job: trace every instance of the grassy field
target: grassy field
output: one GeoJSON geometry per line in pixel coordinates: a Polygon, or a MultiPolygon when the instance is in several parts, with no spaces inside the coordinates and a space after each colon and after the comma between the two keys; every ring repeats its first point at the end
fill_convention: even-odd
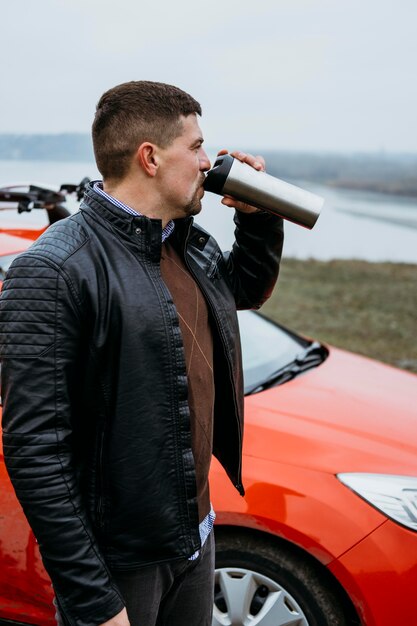
{"type": "Polygon", "coordinates": [[[357,352],[404,369],[417,373],[417,265],[394,263],[373,263],[341,260],[326,262],[311,260],[283,259],[279,281],[271,298],[264,306],[262,311],[277,321],[303,334],[351,351],[357,352]]]}

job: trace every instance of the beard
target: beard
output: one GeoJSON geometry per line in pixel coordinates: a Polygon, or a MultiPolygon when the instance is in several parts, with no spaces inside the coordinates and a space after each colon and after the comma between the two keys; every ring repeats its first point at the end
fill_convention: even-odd
{"type": "Polygon", "coordinates": [[[206,177],[203,177],[193,196],[189,202],[184,206],[184,212],[187,217],[197,215],[201,211],[202,207],[202,201],[201,203],[203,193],[201,193],[202,185],[206,177]]]}
{"type": "Polygon", "coordinates": [[[197,197],[191,200],[184,208],[184,213],[187,217],[196,215],[201,212],[202,206],[201,199],[197,197]]]}

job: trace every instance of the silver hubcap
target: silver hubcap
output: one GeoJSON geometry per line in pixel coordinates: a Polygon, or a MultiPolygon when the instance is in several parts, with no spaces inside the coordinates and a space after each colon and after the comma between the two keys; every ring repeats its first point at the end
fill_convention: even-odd
{"type": "Polygon", "coordinates": [[[288,591],[271,579],[256,572],[250,570],[238,568],[222,568],[215,571],[215,599],[212,626],[310,626],[301,608],[288,591]]]}

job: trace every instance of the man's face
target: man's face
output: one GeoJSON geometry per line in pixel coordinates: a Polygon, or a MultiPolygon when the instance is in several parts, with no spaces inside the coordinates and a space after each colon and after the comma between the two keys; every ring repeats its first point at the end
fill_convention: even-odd
{"type": "Polygon", "coordinates": [[[201,200],[204,194],[203,185],[205,177],[204,172],[210,169],[210,162],[202,146],[203,140],[202,133],[199,127],[196,114],[192,114],[185,117],[181,116],[183,131],[168,147],[160,150],[161,167],[158,173],[162,200],[172,213],[172,219],[198,214],[201,209],[201,200]]]}

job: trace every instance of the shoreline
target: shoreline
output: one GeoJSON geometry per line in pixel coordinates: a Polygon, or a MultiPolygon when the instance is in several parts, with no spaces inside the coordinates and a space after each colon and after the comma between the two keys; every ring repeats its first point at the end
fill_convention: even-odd
{"type": "Polygon", "coordinates": [[[311,182],[323,184],[332,188],[351,191],[366,192],[374,193],[395,198],[409,199],[413,201],[417,200],[417,187],[410,189],[398,187],[393,188],[389,185],[385,186],[378,183],[369,182],[369,183],[357,181],[325,181],[311,180],[311,182]]]}

